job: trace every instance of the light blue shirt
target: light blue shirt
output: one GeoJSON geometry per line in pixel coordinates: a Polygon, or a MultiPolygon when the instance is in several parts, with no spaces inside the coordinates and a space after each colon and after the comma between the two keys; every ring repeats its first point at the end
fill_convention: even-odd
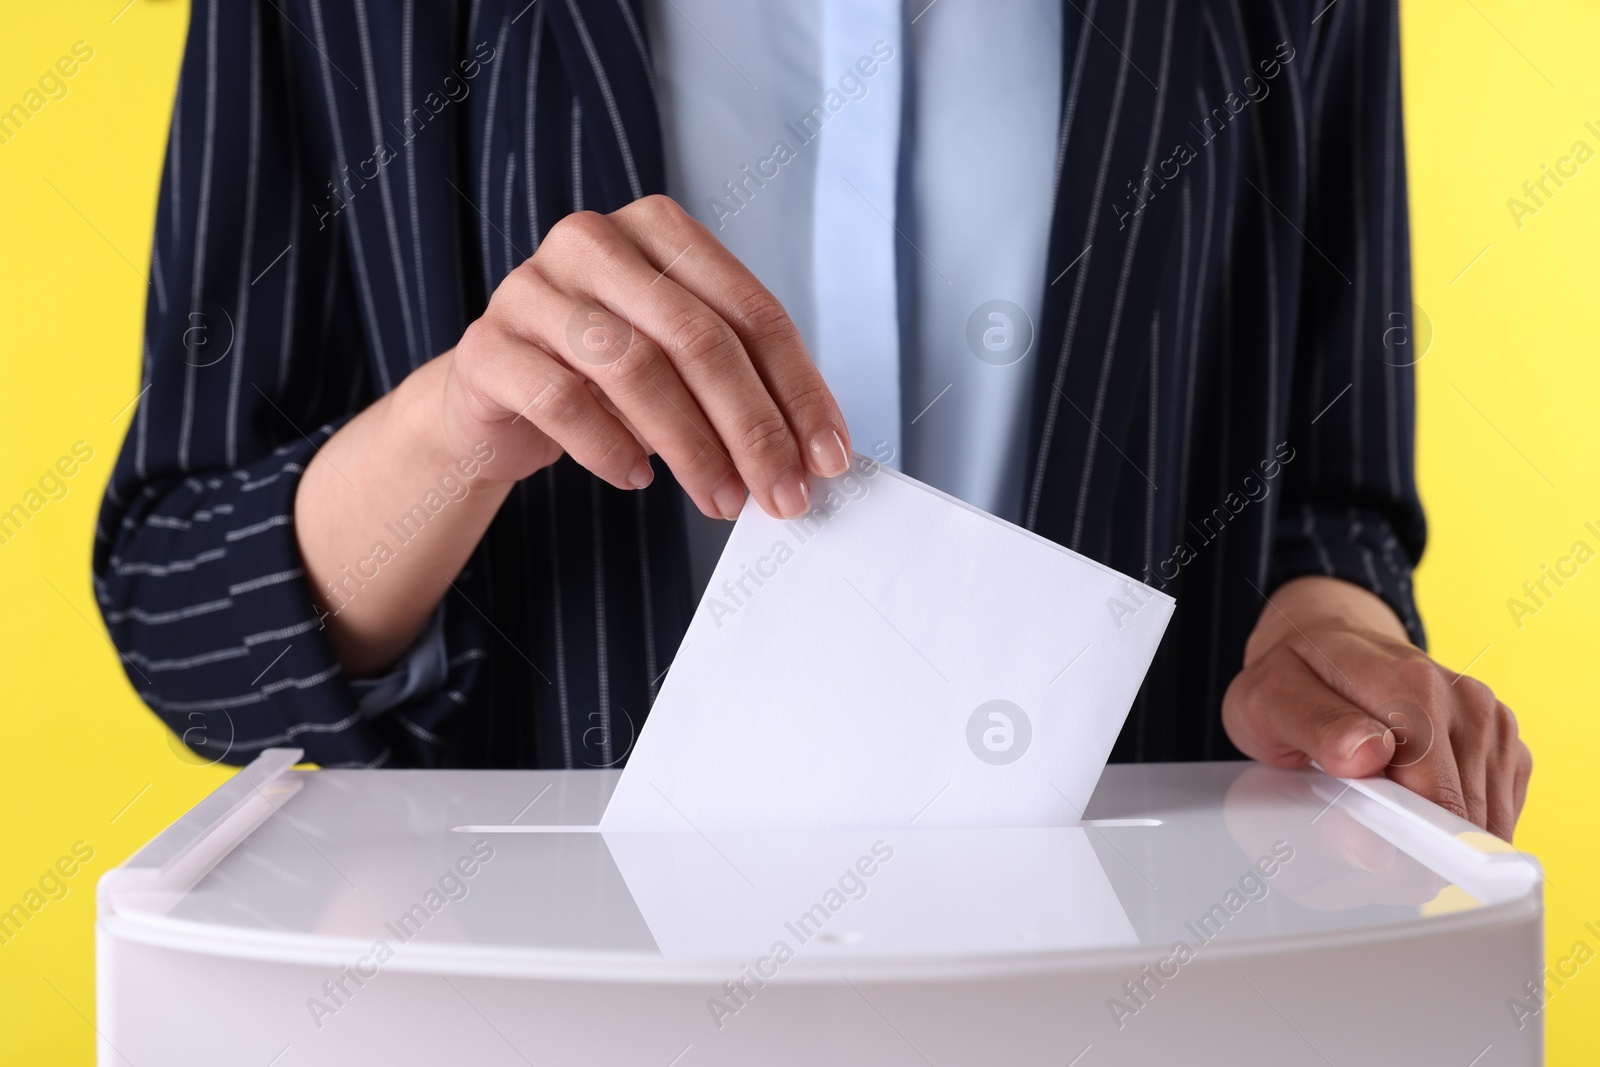
{"type": "MultiPolygon", "coordinates": [[[[843,410],[855,447],[994,514],[1016,521],[1020,514],[1033,365],[1056,178],[1062,53],[1061,5],[1050,0],[935,0],[817,0],[740,4],[717,0],[650,0],[646,3],[666,149],[668,192],[715,234],[785,305],[843,410]]],[[[688,504],[696,584],[703,587],[728,532],[688,504]]]]}
{"type": "MultiPolygon", "coordinates": [[[[1012,522],[1019,518],[1036,338],[1056,181],[1063,29],[1056,0],[910,0],[795,0],[741,4],[721,0],[645,0],[666,153],[668,193],[713,232],[782,302],[841,406],[856,449],[1012,522]]],[[[443,682],[443,638],[438,613],[412,650],[389,675],[361,684],[363,713],[376,714],[443,682]]],[[[695,588],[704,588],[731,526],[704,517],[686,500],[695,588]]]]}

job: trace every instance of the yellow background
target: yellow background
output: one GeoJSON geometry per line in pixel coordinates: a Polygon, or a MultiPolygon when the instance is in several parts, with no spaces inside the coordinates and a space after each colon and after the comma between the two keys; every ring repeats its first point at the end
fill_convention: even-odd
{"type": "MultiPolygon", "coordinates": [[[[1433,323],[1432,343],[1419,366],[1420,474],[1433,537],[1417,582],[1437,658],[1484,678],[1518,713],[1537,766],[1517,843],[1541,857],[1548,874],[1547,952],[1554,961],[1581,940],[1600,950],[1584,921],[1600,921],[1593,820],[1599,718],[1590,702],[1600,628],[1600,562],[1586,568],[1518,629],[1506,601],[1581,538],[1600,549],[1584,522],[1600,523],[1600,470],[1595,439],[1600,372],[1594,341],[1600,304],[1595,238],[1600,232],[1600,160],[1593,160],[1518,228],[1505,202],[1582,139],[1600,151],[1600,72],[1600,6],[1579,0],[1413,0],[1402,7],[1417,303],[1433,323]]],[[[0,107],[19,99],[76,40],[90,43],[95,55],[0,153],[0,508],[7,508],[80,439],[95,451],[62,500],[48,504],[0,554],[0,677],[4,683],[4,736],[0,743],[0,908],[8,907],[79,840],[94,848],[94,857],[0,954],[0,1057],[13,1064],[93,1062],[93,881],[216,786],[228,772],[180,761],[158,721],[139,704],[108,646],[91,595],[88,568],[96,509],[138,391],[139,341],[157,186],[187,15],[179,0],[80,0],[71,3],[7,4],[0,40],[0,107]]],[[[1553,998],[1548,1016],[1550,1063],[1591,1063],[1600,1017],[1600,963],[1589,964],[1553,998]]]]}

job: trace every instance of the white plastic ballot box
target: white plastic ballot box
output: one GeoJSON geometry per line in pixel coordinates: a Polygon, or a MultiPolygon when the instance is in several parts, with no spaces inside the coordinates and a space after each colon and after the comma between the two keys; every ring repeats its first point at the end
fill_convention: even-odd
{"type": "Polygon", "coordinates": [[[269,1067],[322,1064],[638,1065],[986,1065],[1225,1064],[1229,1065],[1534,1064],[1542,1061],[1541,873],[1535,861],[1386,781],[1354,783],[1244,763],[1108,765],[1082,825],[996,830],[704,831],[603,834],[596,828],[617,772],[293,770],[297,750],[269,750],[99,882],[96,945],[100,1064],[269,1067]]]}

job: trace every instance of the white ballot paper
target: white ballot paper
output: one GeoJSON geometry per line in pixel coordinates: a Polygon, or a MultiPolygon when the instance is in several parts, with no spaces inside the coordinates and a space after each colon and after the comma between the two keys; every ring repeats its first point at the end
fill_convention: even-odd
{"type": "Polygon", "coordinates": [[[1172,613],[1173,598],[857,454],[845,475],[812,481],[813,511],[797,520],[775,520],[750,501],[740,516],[602,819],[605,831],[704,831],[715,829],[1022,828],[1078,824],[1172,613]]]}

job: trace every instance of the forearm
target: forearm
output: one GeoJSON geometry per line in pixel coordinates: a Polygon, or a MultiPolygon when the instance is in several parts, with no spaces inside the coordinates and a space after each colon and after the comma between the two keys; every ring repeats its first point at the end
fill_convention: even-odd
{"type": "Polygon", "coordinates": [[[427,363],[335,433],[306,467],[295,500],[295,526],[301,556],[336,654],[349,675],[369,675],[387,668],[406,650],[467,561],[513,484],[487,478],[480,467],[493,450],[486,444],[477,450],[453,448],[446,441],[440,401],[451,352],[427,363]]]}

